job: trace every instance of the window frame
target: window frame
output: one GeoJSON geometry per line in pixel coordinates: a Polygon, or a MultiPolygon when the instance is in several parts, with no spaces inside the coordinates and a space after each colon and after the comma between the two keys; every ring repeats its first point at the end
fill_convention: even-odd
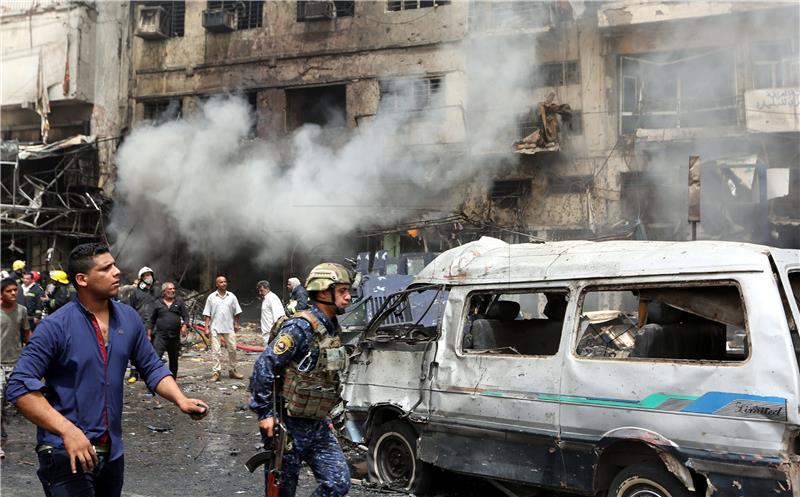
{"type": "MultiPolygon", "coordinates": [[[[739,82],[737,77],[739,69],[736,63],[736,52],[735,47],[727,45],[705,49],[673,50],[637,53],[633,54],[618,54],[618,74],[616,80],[618,99],[617,110],[619,115],[618,132],[625,135],[634,134],[640,129],[674,129],[706,127],[727,127],[740,125],[739,109],[739,82]],[[684,81],[681,77],[681,68],[683,64],[690,64],[694,61],[714,56],[719,57],[715,60],[729,64],[726,68],[731,70],[729,77],[731,88],[716,88],[715,92],[730,90],[730,94],[713,99],[704,96],[700,106],[694,103],[700,97],[695,97],[693,93],[684,89],[684,81]],[[673,77],[663,82],[675,85],[674,97],[653,100],[649,86],[652,81],[642,77],[642,69],[638,66],[648,64],[654,67],[663,67],[674,66],[676,71],[673,77]],[[626,87],[625,82],[630,79],[634,80],[634,109],[626,109],[626,87]],[[694,121],[703,113],[730,113],[724,120],[718,117],[707,122],[699,123],[694,121]],[[666,120],[673,119],[674,123],[660,123],[660,126],[642,126],[643,121],[658,118],[666,120]],[[642,107],[642,101],[652,106],[654,102],[659,102],[660,107],[652,110],[646,105],[642,107]],[[646,98],[642,98],[643,88],[647,88],[646,98]],[[627,68],[626,64],[637,65],[634,69],[627,68]],[[630,119],[634,121],[633,125],[629,124],[630,119]]],[[[715,82],[721,84],[722,80],[715,82]]]]}
{"type": "Polygon", "coordinates": [[[775,40],[759,40],[752,43],[750,49],[751,85],[752,89],[772,89],[796,86],[800,83],[800,66],[798,50],[798,40],[794,37],[775,40]],[[758,84],[758,78],[764,68],[769,68],[771,84],[767,86],[758,84]],[[768,51],[765,47],[769,47],[780,54],[770,57],[758,52],[768,51]],[[798,71],[792,71],[792,66],[796,67],[798,71]]]}
{"type": "Polygon", "coordinates": [[[387,0],[385,10],[386,13],[394,12],[398,12],[428,8],[433,8],[452,4],[451,0],[387,0]],[[392,8],[393,4],[397,6],[397,8],[392,8]]]}
{"type": "Polygon", "coordinates": [[[571,329],[566,326],[570,317],[569,310],[573,296],[577,290],[564,281],[551,286],[545,286],[540,283],[535,286],[504,287],[500,288],[496,286],[485,288],[471,288],[465,291],[461,317],[455,337],[454,350],[458,358],[472,357],[476,358],[525,359],[553,359],[558,357],[562,354],[564,337],[565,333],[569,333],[571,329]],[[464,339],[471,301],[474,296],[490,294],[496,295],[548,293],[554,293],[561,292],[566,294],[566,307],[557,349],[555,353],[550,355],[540,354],[521,354],[474,352],[464,348],[464,339]]]}
{"type": "Polygon", "coordinates": [[[610,361],[622,364],[627,362],[638,363],[670,364],[689,365],[708,367],[744,367],[750,363],[753,357],[752,338],[748,308],[742,289],[742,283],[737,279],[729,276],[721,277],[717,274],[710,274],[708,278],[696,279],[666,280],[661,277],[657,279],[601,279],[594,281],[588,281],[580,285],[577,291],[577,298],[569,347],[571,356],[576,361],[610,361]],[[731,286],[736,289],[742,306],[747,356],[741,360],[714,361],[710,360],[631,357],[620,358],[608,357],[589,357],[578,354],[577,349],[581,339],[580,332],[581,317],[586,296],[591,291],[621,291],[656,287],[675,288],[720,287],[718,286],[731,286]]]}
{"type": "Polygon", "coordinates": [[[438,107],[432,107],[432,101],[445,90],[445,74],[427,74],[420,76],[404,76],[388,78],[379,80],[379,90],[378,113],[403,114],[423,114],[438,107]],[[391,107],[387,103],[383,103],[385,96],[391,97],[400,94],[393,86],[404,82],[409,83],[413,85],[411,89],[411,97],[414,101],[415,105],[407,109],[399,108],[396,104],[392,104],[391,107]],[[418,86],[424,86],[425,95],[425,104],[422,106],[416,106],[420,95],[418,86]]]}
{"type": "MultiPolygon", "coordinates": [[[[185,35],[186,21],[186,0],[137,0],[135,4],[152,7],[159,6],[169,15],[170,19],[169,25],[170,31],[166,39],[162,41],[174,38],[183,38],[185,35]],[[176,11],[179,13],[182,20],[179,27],[176,23],[176,11]]],[[[136,11],[138,12],[138,7],[136,11]]]]}
{"type": "Polygon", "coordinates": [[[242,2],[231,0],[206,0],[206,9],[209,11],[213,10],[234,11],[236,14],[236,29],[233,31],[241,31],[253,29],[261,29],[264,25],[265,8],[266,0],[250,0],[246,2],[242,2]],[[252,11],[255,10],[256,14],[252,15],[252,19],[255,25],[250,24],[252,11]]]}

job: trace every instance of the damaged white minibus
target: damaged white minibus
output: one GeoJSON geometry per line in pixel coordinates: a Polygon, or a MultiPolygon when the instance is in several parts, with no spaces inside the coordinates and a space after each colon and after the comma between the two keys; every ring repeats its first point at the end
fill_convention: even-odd
{"type": "Polygon", "coordinates": [[[429,489],[434,468],[483,477],[513,496],[514,486],[536,486],[587,495],[668,497],[707,496],[727,497],[800,496],[800,449],[798,300],[800,296],[800,251],[729,242],[578,241],[512,245],[496,239],[484,238],[445,252],[420,272],[409,289],[389,298],[360,337],[343,385],[347,409],[347,437],[369,447],[369,472],[377,482],[420,494],[429,489]],[[403,319],[421,312],[410,309],[412,292],[436,292],[429,306],[441,319],[403,319]]]}

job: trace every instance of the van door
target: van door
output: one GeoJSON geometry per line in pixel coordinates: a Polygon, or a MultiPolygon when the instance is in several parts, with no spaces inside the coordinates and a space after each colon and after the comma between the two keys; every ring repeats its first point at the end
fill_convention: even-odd
{"type": "MultiPolygon", "coordinates": [[[[717,488],[722,488],[726,474],[715,474],[714,464],[736,454],[736,464],[757,466],[785,451],[785,428],[797,411],[795,358],[778,290],[770,271],[715,275],[698,275],[692,278],[672,276],[661,280],[651,277],[590,281],[580,292],[574,340],[564,364],[560,418],[567,477],[575,475],[585,491],[593,491],[592,485],[609,485],[592,479],[593,468],[598,468],[597,478],[612,478],[619,468],[631,465],[630,452],[659,467],[661,453],[691,459],[694,469],[702,468],[717,488]]],[[[748,486],[742,495],[768,495],[748,486]]],[[[761,483],[772,488],[776,482],[765,480],[761,483]]]]}
{"type": "Polygon", "coordinates": [[[431,389],[431,417],[419,443],[419,458],[453,471],[534,484],[558,487],[563,469],[560,457],[556,457],[558,433],[558,404],[554,402],[560,387],[561,356],[560,351],[569,292],[566,288],[529,288],[494,290],[459,289],[450,290],[450,304],[461,303],[462,312],[447,321],[437,355],[438,372],[431,389]]]}
{"type": "Polygon", "coordinates": [[[787,304],[791,310],[794,321],[799,329],[800,327],[800,250],[774,249],[770,249],[771,255],[777,269],[779,278],[788,301],[787,304]]]}

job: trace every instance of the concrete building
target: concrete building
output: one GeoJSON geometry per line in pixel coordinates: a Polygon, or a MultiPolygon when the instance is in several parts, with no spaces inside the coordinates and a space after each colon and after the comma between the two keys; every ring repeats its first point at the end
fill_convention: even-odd
{"type": "MultiPolygon", "coordinates": [[[[689,239],[691,231],[687,219],[687,184],[689,156],[699,155],[703,170],[699,237],[749,240],[797,247],[797,224],[800,214],[798,35],[798,5],[793,2],[478,2],[416,1],[142,2],[134,16],[138,35],[133,45],[135,121],[193,111],[202,100],[213,94],[235,91],[244,93],[258,117],[254,133],[265,138],[285,135],[306,122],[355,127],[391,104],[392,83],[411,77],[420,110],[436,102],[436,120],[416,123],[402,141],[405,145],[446,147],[451,156],[486,162],[494,182],[471,189],[462,210],[513,239],[520,233],[547,239],[645,236],[656,239],[689,239]],[[470,56],[493,45],[518,49],[529,67],[529,80],[515,89],[515,98],[472,91],[470,56]],[[504,126],[487,134],[480,129],[488,113],[503,114],[504,126]]],[[[405,237],[389,236],[383,242],[399,250],[405,237]]]]}
{"type": "Polygon", "coordinates": [[[29,268],[45,268],[48,248],[54,248],[53,261],[63,260],[63,252],[68,251],[76,239],[98,239],[104,236],[104,221],[114,178],[113,156],[122,131],[131,118],[128,114],[128,83],[130,79],[130,4],[126,2],[80,2],[60,0],[15,0],[0,4],[0,31],[2,86],[2,116],[0,120],[3,141],[2,190],[2,264],[20,257],[29,261],[29,268]]]}

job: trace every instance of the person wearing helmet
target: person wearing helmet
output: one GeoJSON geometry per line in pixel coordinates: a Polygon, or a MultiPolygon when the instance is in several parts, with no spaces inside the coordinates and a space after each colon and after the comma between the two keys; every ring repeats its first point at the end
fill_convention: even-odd
{"type": "Polygon", "coordinates": [[[161,296],[160,288],[155,283],[154,271],[150,268],[144,265],[139,271],[136,286],[131,293],[127,303],[137,310],[145,324],[149,322],[154,305],[161,296]]]}
{"type": "Polygon", "coordinates": [[[351,299],[350,290],[352,280],[349,272],[342,264],[324,263],[314,267],[307,278],[306,285],[311,302],[310,309],[299,311],[283,323],[276,336],[255,363],[250,385],[252,395],[249,407],[257,414],[264,444],[269,446],[277,426],[284,427],[292,444],[284,451],[280,492],[281,497],[294,497],[301,465],[304,461],[309,465],[319,485],[313,495],[335,497],[346,495],[350,488],[350,476],[347,462],[330,425],[330,415],[342,405],[339,376],[347,367],[347,353],[341,342],[337,316],[343,313],[351,299]],[[277,377],[281,379],[276,399],[273,392],[277,377]]]}
{"type": "Polygon", "coordinates": [[[26,262],[22,260],[15,260],[12,264],[12,274],[9,276],[17,281],[18,286],[22,284],[22,278],[25,271],[26,266],[26,262]]]}
{"type": "MultiPolygon", "coordinates": [[[[137,282],[135,288],[128,294],[126,303],[135,309],[142,320],[143,325],[147,328],[154,309],[161,295],[160,289],[155,283],[154,270],[147,266],[143,266],[138,272],[137,282]]],[[[138,371],[132,367],[128,382],[131,383],[138,381],[139,375],[138,371]]],[[[148,339],[152,339],[152,333],[148,328],[148,339]]]]}
{"type": "Polygon", "coordinates": [[[47,289],[46,296],[43,300],[47,301],[47,309],[50,315],[72,300],[76,292],[70,284],[66,271],[61,270],[55,270],[49,272],[51,283],[47,289]]]}

